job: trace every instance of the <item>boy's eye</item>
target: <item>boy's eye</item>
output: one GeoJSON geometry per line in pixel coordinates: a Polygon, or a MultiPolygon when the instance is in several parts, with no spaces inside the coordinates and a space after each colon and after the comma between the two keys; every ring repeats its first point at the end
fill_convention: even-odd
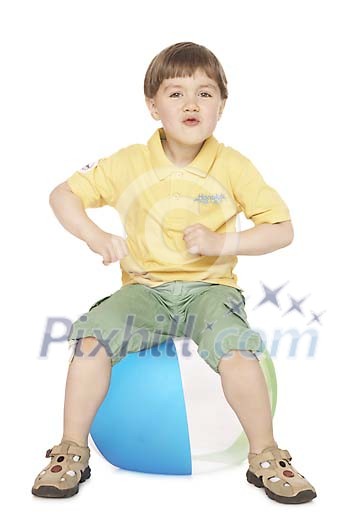
{"type": "MultiPolygon", "coordinates": [[[[181,94],[178,92],[176,92],[170,95],[170,97],[171,97],[178,98],[173,96],[176,95],[181,94]]],[[[213,96],[209,93],[205,92],[201,92],[201,94],[209,95],[207,96],[210,97],[211,97],[213,96]]],[[[208,98],[206,97],[204,97],[204,98],[208,98]]]]}

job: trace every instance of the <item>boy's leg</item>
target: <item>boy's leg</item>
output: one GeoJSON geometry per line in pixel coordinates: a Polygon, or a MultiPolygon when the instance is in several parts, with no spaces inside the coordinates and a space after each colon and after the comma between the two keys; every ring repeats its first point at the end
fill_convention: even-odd
{"type": "Polygon", "coordinates": [[[246,474],[247,481],[257,487],[264,488],[267,495],[272,499],[281,503],[296,504],[308,502],[317,497],[315,487],[301,474],[294,467],[291,462],[292,458],[288,450],[280,449],[274,439],[272,427],[272,419],[268,392],[264,376],[259,363],[255,355],[248,351],[235,350],[228,353],[228,359],[221,358],[218,365],[218,369],[226,399],[237,415],[244,429],[250,443],[249,468],[246,474]]]}
{"type": "Polygon", "coordinates": [[[226,399],[238,417],[249,441],[251,453],[257,453],[267,447],[277,445],[273,435],[271,406],[266,381],[258,359],[254,352],[262,352],[263,344],[260,335],[249,327],[244,306],[245,300],[240,290],[224,285],[216,285],[210,287],[193,300],[189,305],[187,314],[195,317],[193,339],[198,345],[198,352],[214,371],[220,374],[224,394],[226,399]]]}
{"type": "Polygon", "coordinates": [[[45,497],[68,497],[77,493],[79,484],[90,477],[88,437],[92,422],[108,391],[112,367],[128,353],[158,345],[167,340],[172,331],[172,325],[169,311],[147,287],[137,284],[123,287],[112,295],[96,302],[86,314],[82,315],[72,326],[68,339],[76,345],[68,370],[64,403],[63,434],[61,443],[47,450],[46,457],[51,457],[50,463],[36,477],[32,490],[33,495],[45,497]]]}
{"type": "Polygon", "coordinates": [[[278,446],[273,435],[272,416],[268,390],[264,375],[259,362],[254,354],[245,350],[235,350],[228,353],[225,358],[220,360],[218,368],[225,397],[228,402],[238,417],[248,439],[250,446],[250,453],[259,453],[266,448],[272,446],[278,446]]]}
{"type": "Polygon", "coordinates": [[[47,450],[46,456],[51,458],[50,462],[36,477],[31,490],[33,495],[42,497],[55,498],[71,497],[79,491],[79,484],[88,479],[92,473],[89,464],[90,451],[88,445],[88,434],[93,419],[108,390],[111,372],[111,358],[95,337],[86,337],[78,339],[75,352],[69,365],[66,385],[64,409],[64,428],[61,443],[47,450]]]}
{"type": "Polygon", "coordinates": [[[86,337],[78,340],[76,351],[69,366],[66,384],[64,407],[64,424],[62,441],[67,440],[73,441],[82,446],[88,446],[88,437],[91,425],[98,409],[106,396],[109,386],[111,374],[111,361],[110,357],[104,348],[95,337],[86,337]],[[92,355],[89,355],[96,348],[92,355]]]}

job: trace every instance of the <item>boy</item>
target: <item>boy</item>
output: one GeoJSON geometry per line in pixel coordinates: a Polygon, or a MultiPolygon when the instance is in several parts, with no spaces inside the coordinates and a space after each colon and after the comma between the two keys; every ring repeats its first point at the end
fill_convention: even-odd
{"type": "Polygon", "coordinates": [[[223,111],[228,94],[226,77],[221,65],[213,53],[203,46],[184,41],[164,49],[153,59],[146,72],[144,84],[145,100],[152,117],[163,123],[146,144],[134,144],[79,170],[52,191],[49,201],[56,216],[67,230],[87,243],[91,250],[101,255],[105,266],[119,260],[122,272],[122,287],[113,294],[98,301],[74,323],[68,338],[74,346],[66,383],[63,436],[60,444],[47,451],[50,463],[36,478],[32,491],[34,495],[46,497],[70,497],[78,492],[79,484],[90,477],[88,435],[92,421],[108,390],[112,366],[127,354],[152,346],[147,340],[138,345],[134,338],[125,337],[129,315],[134,323],[130,330],[146,329],[157,336],[158,319],[161,315],[159,345],[171,335],[188,337],[186,321],[193,318],[190,335],[197,345],[199,354],[215,372],[220,374],[225,397],[241,422],[250,444],[247,480],[258,487],[263,487],[270,498],[283,503],[304,503],[316,497],[315,488],[292,466],[289,452],[278,447],[273,435],[271,409],[265,380],[257,357],[263,350],[263,343],[259,334],[250,329],[244,308],[245,300],[233,271],[238,255],[259,255],[282,248],[292,242],[293,232],[288,208],[277,192],[266,183],[250,161],[237,151],[218,142],[212,134],[223,111]],[[91,221],[84,209],[106,205],[114,206],[120,215],[127,234],[127,239],[104,232],[91,221]],[[255,223],[254,228],[238,233],[235,228],[236,215],[242,211],[255,223]],[[204,329],[208,320],[212,321],[209,330],[204,329]],[[217,343],[220,334],[220,350],[217,343]]]}

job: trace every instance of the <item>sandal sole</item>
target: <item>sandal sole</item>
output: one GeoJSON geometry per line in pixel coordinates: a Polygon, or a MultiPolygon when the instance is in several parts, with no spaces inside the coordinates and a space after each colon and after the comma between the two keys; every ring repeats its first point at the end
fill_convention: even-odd
{"type": "Polygon", "coordinates": [[[51,498],[63,498],[70,497],[78,493],[79,489],[79,484],[87,480],[91,475],[91,470],[88,465],[82,473],[81,471],[81,478],[78,484],[74,487],[70,489],[65,489],[61,490],[56,487],[43,485],[36,489],[32,488],[32,494],[40,497],[51,498]]]}
{"type": "Polygon", "coordinates": [[[277,495],[271,491],[264,485],[262,481],[262,477],[258,477],[253,473],[249,469],[246,474],[247,481],[252,484],[259,488],[264,488],[266,493],[269,498],[278,502],[286,504],[297,504],[309,502],[317,496],[316,492],[308,489],[301,492],[296,495],[297,496],[288,497],[277,495]]]}

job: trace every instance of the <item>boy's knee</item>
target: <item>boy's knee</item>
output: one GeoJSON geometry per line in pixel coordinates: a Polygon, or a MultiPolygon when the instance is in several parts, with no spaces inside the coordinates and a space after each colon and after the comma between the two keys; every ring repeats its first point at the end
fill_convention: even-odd
{"type": "MultiPolygon", "coordinates": [[[[92,336],[86,336],[88,337],[81,338],[77,340],[75,355],[79,356],[84,355],[89,355],[94,356],[98,354],[103,346],[100,341],[96,338],[92,336]]],[[[105,353],[103,350],[101,353],[105,353]]]]}

